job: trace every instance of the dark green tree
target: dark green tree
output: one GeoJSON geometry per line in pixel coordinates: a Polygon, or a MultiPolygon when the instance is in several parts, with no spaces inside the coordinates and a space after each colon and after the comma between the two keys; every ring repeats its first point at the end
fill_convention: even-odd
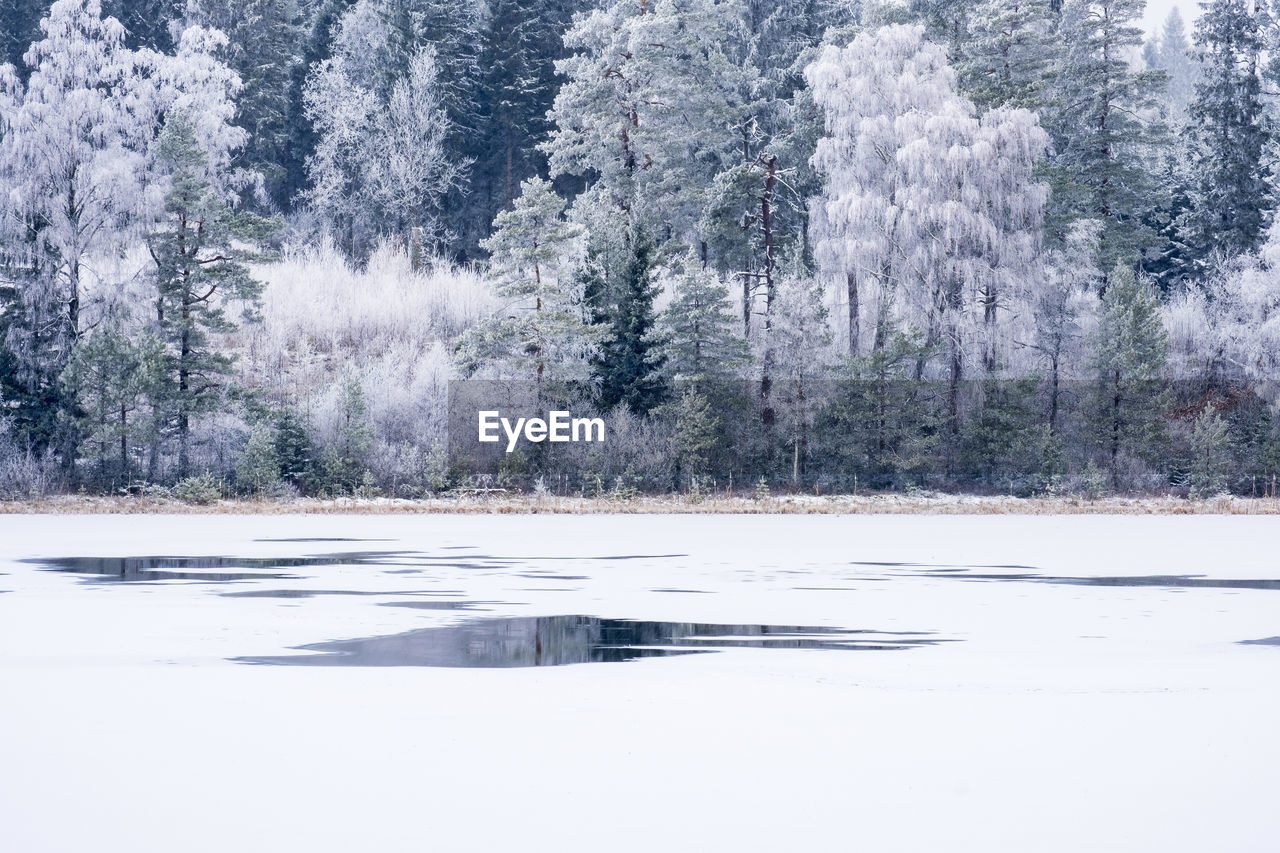
{"type": "Polygon", "coordinates": [[[48,5],[42,0],[0,0],[0,64],[9,63],[23,76],[29,72],[22,58],[32,42],[39,40],[40,34],[38,23],[48,5]]]}
{"type": "Polygon", "coordinates": [[[264,176],[264,189],[274,208],[287,211],[290,200],[288,168],[290,159],[290,97],[300,59],[296,54],[298,44],[303,40],[304,24],[298,0],[198,0],[192,16],[200,23],[220,29],[228,36],[229,43],[223,60],[240,75],[243,87],[238,97],[235,124],[249,132],[248,141],[238,156],[237,163],[264,176]]]}
{"type": "Polygon", "coordinates": [[[1128,56],[1141,45],[1141,31],[1137,25],[1143,11],[1144,0],[1065,0],[1058,32],[1062,45],[1053,73],[1053,83],[1042,114],[1055,146],[1049,172],[1052,194],[1049,211],[1049,228],[1064,235],[1074,220],[1097,219],[1103,223],[1100,255],[1104,271],[1119,261],[1134,264],[1160,241],[1149,224],[1149,211],[1163,207],[1159,195],[1160,188],[1147,166],[1166,144],[1166,133],[1158,118],[1155,99],[1163,84],[1163,71],[1135,71],[1128,56]]]}
{"type": "Polygon", "coordinates": [[[656,316],[653,304],[659,289],[652,283],[653,243],[642,234],[632,234],[631,251],[617,281],[612,282],[605,314],[608,319],[608,332],[593,366],[600,389],[601,408],[608,410],[622,404],[636,414],[646,414],[664,400],[666,389],[661,374],[665,361],[659,337],[655,333],[656,316]]]}
{"type": "Polygon", "coordinates": [[[1092,364],[1097,376],[1097,385],[1094,424],[1108,462],[1113,487],[1121,487],[1121,462],[1127,457],[1153,462],[1158,460],[1164,441],[1163,416],[1168,400],[1163,374],[1168,348],[1167,336],[1154,292],[1146,283],[1137,279],[1131,268],[1117,264],[1102,300],[1101,312],[1092,343],[1092,364]]]}
{"type": "Polygon", "coordinates": [[[1254,251],[1271,209],[1270,170],[1264,158],[1272,139],[1265,112],[1261,76],[1264,45],[1264,19],[1252,0],[1211,0],[1196,24],[1194,35],[1201,71],[1189,109],[1190,120],[1185,134],[1192,185],[1189,210],[1181,216],[1178,230],[1185,260],[1195,271],[1203,271],[1214,255],[1229,257],[1254,251]]]}
{"type": "Polygon", "coordinates": [[[67,393],[78,401],[78,431],[94,455],[89,461],[95,477],[102,486],[125,485],[130,481],[134,468],[131,451],[154,432],[151,420],[157,416],[164,391],[164,346],[152,335],[145,335],[136,341],[119,329],[105,328],[81,337],[61,378],[67,393]]]}

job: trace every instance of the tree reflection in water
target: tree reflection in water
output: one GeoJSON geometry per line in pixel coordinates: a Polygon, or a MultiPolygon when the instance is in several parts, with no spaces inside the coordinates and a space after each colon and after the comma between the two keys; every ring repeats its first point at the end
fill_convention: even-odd
{"type": "Polygon", "coordinates": [[[379,637],[318,643],[299,647],[319,654],[246,657],[234,659],[246,663],[288,665],[486,667],[523,667],[625,661],[645,657],[690,654],[733,648],[860,650],[902,650],[943,641],[923,634],[795,626],[705,624],[596,618],[589,616],[552,616],[485,619],[379,637]]]}

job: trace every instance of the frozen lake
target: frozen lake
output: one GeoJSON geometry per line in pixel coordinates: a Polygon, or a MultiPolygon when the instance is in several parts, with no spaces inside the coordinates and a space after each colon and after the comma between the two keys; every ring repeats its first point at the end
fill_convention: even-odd
{"type": "Polygon", "coordinates": [[[337,516],[0,517],[0,849],[8,851],[454,851],[557,850],[1192,851],[1274,851],[1280,786],[1280,519],[1261,517],[337,516]]]}

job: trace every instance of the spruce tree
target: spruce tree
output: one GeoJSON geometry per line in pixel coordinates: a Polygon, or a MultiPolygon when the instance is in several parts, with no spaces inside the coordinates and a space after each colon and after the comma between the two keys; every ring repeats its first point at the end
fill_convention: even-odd
{"type": "Polygon", "coordinates": [[[1048,0],[982,0],[975,8],[970,20],[970,36],[958,66],[961,86],[980,108],[1007,106],[1036,109],[1040,104],[1054,58],[1056,43],[1051,31],[1054,19],[1048,0]]]}
{"type": "Polygon", "coordinates": [[[1162,27],[1158,44],[1155,54],[1153,67],[1164,72],[1166,76],[1165,100],[1180,114],[1186,114],[1194,94],[1194,89],[1199,73],[1199,63],[1187,34],[1184,21],[1176,6],[1171,10],[1162,27]]]}
{"type": "Polygon", "coordinates": [[[1189,111],[1190,121],[1186,133],[1193,184],[1190,196],[1191,208],[1181,219],[1179,230],[1186,259],[1196,269],[1203,269],[1215,256],[1230,257],[1255,250],[1271,208],[1270,171],[1263,158],[1272,141],[1264,106],[1260,68],[1264,46],[1262,14],[1254,11],[1252,0],[1212,0],[1196,23],[1195,38],[1201,73],[1189,111]]]}
{"type": "Polygon", "coordinates": [[[303,33],[303,16],[297,0],[195,0],[189,12],[199,24],[217,28],[228,36],[229,43],[225,55],[226,62],[239,76],[243,86],[237,99],[235,124],[248,132],[248,140],[237,158],[238,165],[263,175],[265,193],[277,210],[287,210],[290,202],[288,171],[290,155],[290,98],[299,60],[295,53],[303,33]]]}
{"type": "Polygon", "coordinates": [[[1144,220],[1151,209],[1160,207],[1157,184],[1146,165],[1165,142],[1164,128],[1156,119],[1155,100],[1163,81],[1161,71],[1134,71],[1128,56],[1142,43],[1139,26],[1144,0],[1065,0],[1058,35],[1063,43],[1046,112],[1046,124],[1056,145],[1050,171],[1052,187],[1050,229],[1063,235],[1075,219],[1096,219],[1102,222],[1101,257],[1104,271],[1121,261],[1132,264],[1159,242],[1156,233],[1144,220]]]}
{"type": "Polygon", "coordinates": [[[1168,347],[1167,335],[1155,295],[1146,283],[1137,279],[1130,267],[1121,264],[1115,267],[1102,300],[1101,311],[1092,341],[1092,363],[1098,382],[1094,424],[1106,455],[1113,487],[1121,486],[1121,464],[1127,457],[1154,461],[1159,458],[1163,436],[1163,411],[1167,402],[1163,375],[1168,347]]]}
{"type": "Polygon", "coordinates": [[[672,300],[662,314],[661,327],[665,339],[662,348],[667,373],[675,382],[686,382],[700,386],[734,376],[750,361],[750,353],[746,342],[733,331],[737,321],[732,312],[728,287],[713,270],[702,269],[695,258],[686,257],[674,284],[672,300]]]}
{"type": "Polygon", "coordinates": [[[594,362],[594,372],[599,383],[601,407],[606,410],[622,404],[637,415],[646,414],[664,400],[666,389],[660,372],[665,362],[660,340],[655,333],[656,317],[653,303],[659,291],[652,281],[654,244],[642,233],[630,236],[631,251],[618,279],[612,284],[607,313],[609,319],[607,335],[594,362]]]}

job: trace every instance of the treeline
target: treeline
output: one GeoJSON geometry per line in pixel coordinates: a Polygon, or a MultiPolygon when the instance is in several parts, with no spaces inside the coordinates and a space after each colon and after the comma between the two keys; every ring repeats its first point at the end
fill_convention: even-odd
{"type": "Polygon", "coordinates": [[[1254,0],[1211,0],[1189,36],[1176,14],[1144,45],[1141,0],[781,0],[623,0],[614,3],[447,0],[197,0],[182,3],[6,0],[0,89],[0,405],[7,488],[161,489],[199,477],[243,491],[419,494],[499,475],[521,485],[596,481],[662,490],[733,477],[797,488],[905,488],[1259,491],[1276,473],[1270,394],[1280,293],[1280,238],[1271,235],[1276,17],[1254,0]],[[604,461],[526,455],[483,470],[447,448],[445,384],[451,379],[500,380],[573,390],[575,406],[607,415],[633,447],[604,461]],[[343,294],[298,282],[298,270],[352,284],[343,294]],[[295,318],[326,311],[327,339],[295,318]],[[432,292],[427,314],[403,316],[432,292]]]}

